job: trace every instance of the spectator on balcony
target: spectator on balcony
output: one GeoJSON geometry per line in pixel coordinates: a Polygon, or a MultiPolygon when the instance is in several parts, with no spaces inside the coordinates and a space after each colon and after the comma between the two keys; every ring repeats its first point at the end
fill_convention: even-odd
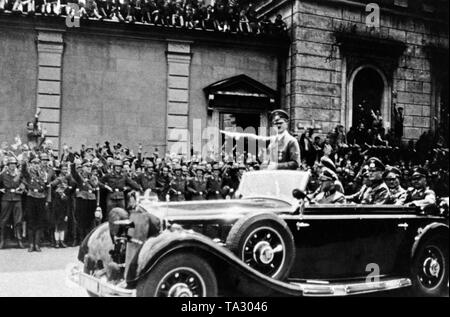
{"type": "Polygon", "coordinates": [[[257,15],[252,3],[249,3],[246,13],[250,27],[250,31],[253,33],[259,34],[260,33],[258,19],[257,20],[257,15]]]}
{"type": "Polygon", "coordinates": [[[153,11],[156,10],[156,4],[154,1],[146,0],[142,0],[141,3],[141,8],[142,22],[145,23],[149,23],[149,24],[153,23],[152,14],[153,11]]]}
{"type": "Polygon", "coordinates": [[[172,26],[172,17],[175,12],[175,8],[171,0],[166,0],[164,4],[161,12],[163,21],[163,24],[167,26],[172,26]]]}
{"type": "Polygon", "coordinates": [[[143,21],[143,15],[142,4],[141,0],[131,0],[130,3],[130,14],[132,18],[130,22],[135,23],[133,22],[138,22],[142,23],[143,21]]]}
{"type": "Polygon", "coordinates": [[[196,24],[194,20],[194,10],[192,7],[188,7],[186,10],[186,12],[184,20],[184,26],[187,28],[191,29],[195,28],[196,24]]]}
{"type": "MultiPolygon", "coordinates": [[[[12,12],[23,13],[27,12],[29,14],[34,13],[34,0],[10,0],[11,3],[13,3],[12,12]]],[[[1,9],[1,4],[0,7],[1,9]]]]}
{"type": "Polygon", "coordinates": [[[239,16],[239,28],[240,32],[244,33],[248,33],[251,32],[250,23],[249,25],[249,20],[247,17],[246,11],[245,10],[241,10],[239,16]]]}
{"type": "Polygon", "coordinates": [[[215,17],[214,21],[215,29],[222,32],[228,32],[230,28],[228,20],[228,13],[226,9],[225,8],[224,4],[217,5],[217,9],[215,9],[215,17]]]}
{"type": "Polygon", "coordinates": [[[260,23],[261,29],[261,33],[266,34],[271,34],[273,30],[273,24],[271,20],[269,19],[268,15],[265,15],[260,23]]]}
{"type": "Polygon", "coordinates": [[[273,25],[274,31],[278,33],[283,33],[287,31],[287,26],[285,22],[283,21],[281,13],[276,16],[276,18],[273,25]]]}
{"type": "Polygon", "coordinates": [[[100,0],[98,3],[98,9],[100,16],[101,14],[102,19],[112,19],[112,18],[114,14],[114,5],[113,0],[100,0]]]}
{"type": "Polygon", "coordinates": [[[181,8],[177,7],[179,8],[176,8],[172,15],[172,20],[171,22],[172,26],[176,27],[180,27],[184,26],[184,19],[183,14],[181,8]]]}
{"type": "Polygon", "coordinates": [[[203,25],[203,29],[209,30],[213,30],[214,28],[215,13],[213,7],[210,5],[209,5],[205,8],[200,10],[204,10],[202,11],[203,25]]]}
{"type": "Polygon", "coordinates": [[[102,19],[102,17],[99,12],[97,4],[95,0],[87,0],[86,5],[86,14],[88,18],[93,18],[102,19]]]}
{"type": "Polygon", "coordinates": [[[235,5],[230,5],[228,8],[228,15],[230,30],[232,32],[238,32],[239,30],[239,10],[237,6],[235,5]]]}

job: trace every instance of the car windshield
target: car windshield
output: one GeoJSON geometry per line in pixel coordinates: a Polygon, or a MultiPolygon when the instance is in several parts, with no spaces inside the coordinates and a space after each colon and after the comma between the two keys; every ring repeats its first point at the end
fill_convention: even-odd
{"type": "Polygon", "coordinates": [[[243,175],[238,191],[242,198],[259,197],[271,197],[288,201],[293,201],[292,191],[295,189],[299,189],[305,191],[309,178],[309,172],[286,170],[275,170],[273,171],[260,171],[248,172],[243,175]]]}

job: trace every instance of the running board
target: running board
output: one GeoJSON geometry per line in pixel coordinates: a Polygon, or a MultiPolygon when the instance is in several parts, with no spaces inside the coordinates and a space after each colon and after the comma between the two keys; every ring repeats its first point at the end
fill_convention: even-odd
{"type": "Polygon", "coordinates": [[[392,290],[411,286],[413,282],[408,278],[397,278],[393,279],[388,279],[372,282],[362,282],[341,284],[324,282],[322,281],[316,283],[314,282],[290,282],[291,285],[297,286],[302,290],[303,296],[345,296],[363,294],[392,290]]]}

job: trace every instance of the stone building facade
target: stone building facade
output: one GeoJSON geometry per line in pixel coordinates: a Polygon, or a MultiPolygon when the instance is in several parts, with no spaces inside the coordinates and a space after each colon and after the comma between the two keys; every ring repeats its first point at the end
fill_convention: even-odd
{"type": "Polygon", "coordinates": [[[290,110],[293,123],[296,127],[316,125],[326,133],[341,123],[348,130],[354,123],[354,108],[360,101],[374,93],[379,100],[376,106],[380,110],[384,120],[384,126],[387,130],[393,126],[392,110],[394,105],[404,108],[404,139],[418,139],[423,132],[448,125],[448,1],[432,0],[381,0],[377,1],[303,0],[268,0],[259,1],[259,16],[282,14],[284,20],[289,24],[292,45],[287,63],[284,91],[286,109],[290,110]],[[374,26],[373,11],[367,6],[371,3],[376,3],[379,10],[379,25],[374,26]],[[374,92],[372,85],[378,86],[378,92],[374,92]],[[369,79],[369,85],[363,83],[369,79]],[[364,96],[365,88],[368,96],[364,96]]]}
{"type": "Polygon", "coordinates": [[[238,126],[267,127],[268,113],[278,106],[291,112],[291,128],[299,133],[304,128],[312,125],[324,134],[340,124],[348,129],[355,124],[355,107],[364,100],[381,113],[386,130],[393,126],[393,105],[404,108],[404,140],[417,139],[424,131],[448,127],[448,2],[439,0],[379,0],[379,26],[368,26],[366,6],[373,1],[327,0],[257,0],[258,16],[280,14],[289,27],[289,37],[253,36],[191,30],[169,29],[145,25],[133,25],[95,21],[82,21],[80,28],[67,28],[64,18],[46,17],[31,18],[0,14],[0,140],[12,141],[18,133],[24,138],[25,125],[32,117],[38,106],[42,109],[41,119],[55,145],[60,148],[65,142],[76,147],[103,141],[120,142],[135,149],[140,142],[147,148],[152,147],[187,154],[200,140],[203,127],[210,126],[222,129],[238,126]]]}

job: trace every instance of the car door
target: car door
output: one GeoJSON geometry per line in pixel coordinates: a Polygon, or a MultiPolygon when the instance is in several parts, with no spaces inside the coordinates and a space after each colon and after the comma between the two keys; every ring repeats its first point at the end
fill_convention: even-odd
{"type": "Polygon", "coordinates": [[[321,279],[330,280],[356,278],[363,278],[376,275],[391,275],[395,270],[396,258],[400,247],[406,236],[406,231],[400,226],[405,222],[403,211],[393,212],[374,206],[340,205],[318,205],[307,207],[302,215],[290,216],[285,219],[294,236],[296,245],[296,260],[291,273],[291,277],[303,279],[321,279]]]}

